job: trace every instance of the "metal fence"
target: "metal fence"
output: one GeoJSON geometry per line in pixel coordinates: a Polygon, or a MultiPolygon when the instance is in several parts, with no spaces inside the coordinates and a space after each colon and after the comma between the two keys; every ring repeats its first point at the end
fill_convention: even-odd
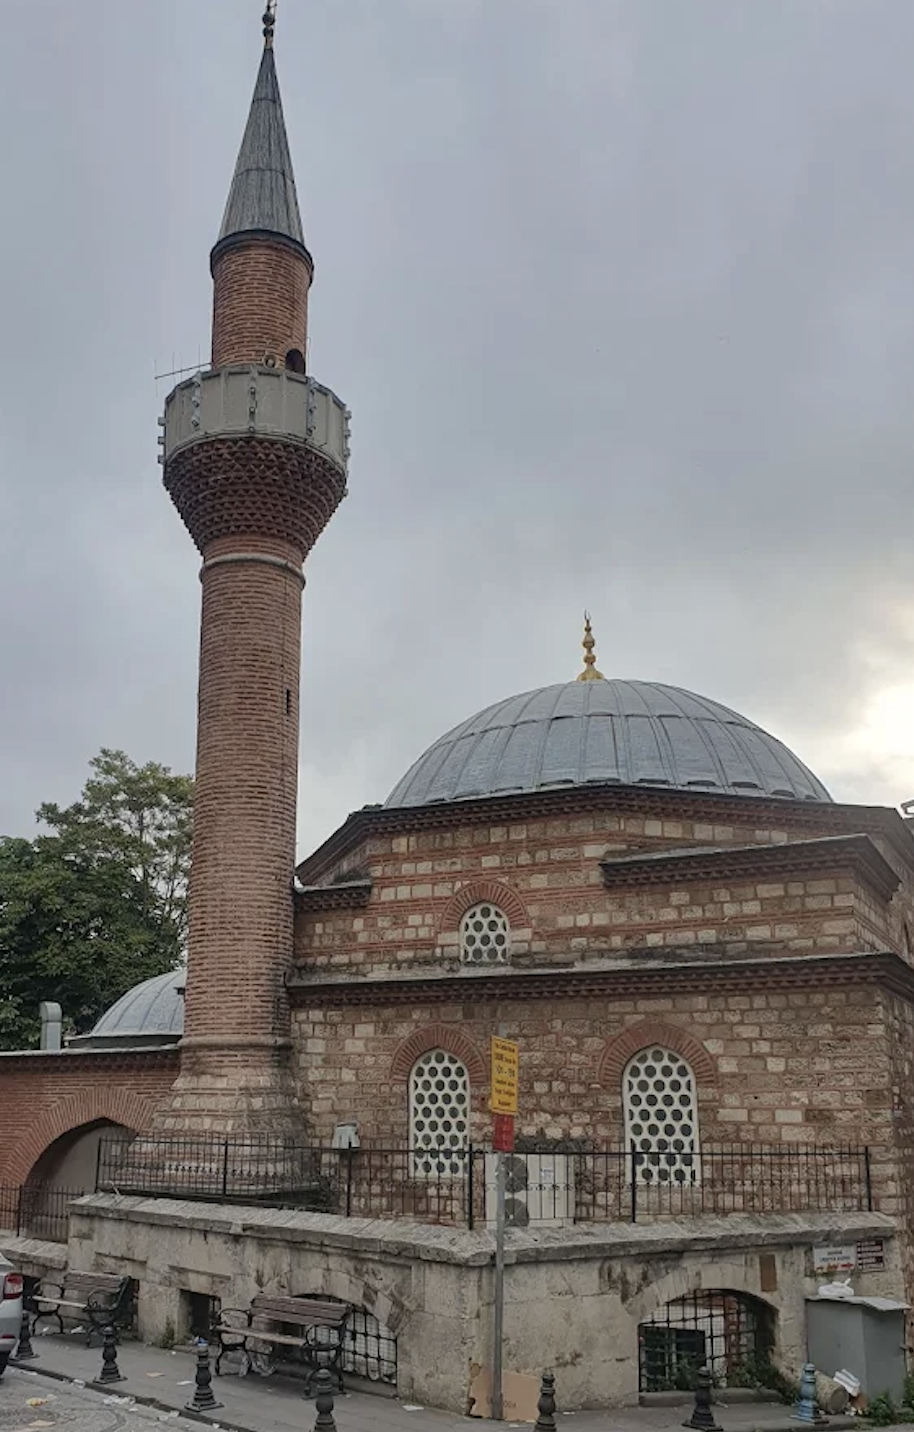
{"type": "Polygon", "coordinates": [[[45,1183],[36,1182],[20,1186],[0,1185],[0,1227],[22,1236],[64,1243],[68,1235],[68,1205],[91,1190],[85,1188],[73,1189],[61,1188],[45,1183]]]}
{"type": "MultiPolygon", "coordinates": [[[[100,1190],[304,1209],[358,1217],[399,1217],[441,1224],[484,1226],[494,1220],[496,1156],[482,1148],[448,1149],[437,1162],[424,1150],[367,1147],[340,1151],[287,1140],[148,1135],[127,1144],[113,1139],[99,1142],[97,1186],[100,1190]]],[[[732,1213],[854,1212],[873,1208],[869,1150],[864,1147],[741,1144],[705,1146],[684,1166],[681,1157],[668,1165],[662,1154],[626,1149],[541,1148],[506,1155],[506,1210],[508,1223],[514,1227],[624,1221],[732,1213]]]]}

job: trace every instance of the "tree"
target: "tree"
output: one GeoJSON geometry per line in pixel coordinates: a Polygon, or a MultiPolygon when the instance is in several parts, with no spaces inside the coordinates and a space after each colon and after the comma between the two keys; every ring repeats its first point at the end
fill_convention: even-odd
{"type": "Polygon", "coordinates": [[[80,800],[66,808],[45,802],[36,816],[48,829],[33,840],[0,837],[0,1049],[21,1048],[37,1039],[40,1000],[58,1000],[71,1032],[85,1033],[110,1004],[137,982],[175,967],[183,954],[186,934],[193,781],[154,762],[139,767],[122,752],[104,749],[93,760],[80,800]]]}

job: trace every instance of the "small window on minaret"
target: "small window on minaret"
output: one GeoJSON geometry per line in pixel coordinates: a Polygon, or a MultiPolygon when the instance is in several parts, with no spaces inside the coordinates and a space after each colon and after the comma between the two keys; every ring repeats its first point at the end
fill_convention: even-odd
{"type": "Polygon", "coordinates": [[[285,696],[285,708],[287,716],[291,715],[291,689],[286,687],[285,696]]]}
{"type": "Polygon", "coordinates": [[[304,375],[305,371],[305,360],[301,351],[293,348],[286,353],[285,365],[288,370],[298,374],[304,375]]]}

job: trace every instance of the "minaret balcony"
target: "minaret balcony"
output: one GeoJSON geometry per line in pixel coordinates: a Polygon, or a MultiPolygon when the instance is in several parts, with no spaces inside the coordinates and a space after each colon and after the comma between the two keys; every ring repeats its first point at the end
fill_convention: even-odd
{"type": "Polygon", "coordinates": [[[246,365],[199,372],[175,388],[166,400],[160,443],[165,464],[185,449],[207,440],[249,436],[303,446],[325,457],[345,478],[349,455],[349,409],[333,392],[316,381],[283,368],[260,365],[246,365]]]}

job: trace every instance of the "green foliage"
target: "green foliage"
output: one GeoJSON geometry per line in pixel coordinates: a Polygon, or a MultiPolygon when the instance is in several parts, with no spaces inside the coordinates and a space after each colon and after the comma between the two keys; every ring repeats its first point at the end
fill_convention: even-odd
{"type": "Polygon", "coordinates": [[[903,1394],[902,1399],[902,1407],[914,1410],[914,1372],[908,1372],[905,1377],[903,1394]]]}
{"type": "Polygon", "coordinates": [[[727,1386],[743,1388],[762,1389],[776,1392],[784,1403],[791,1404],[796,1401],[799,1391],[797,1382],[789,1378],[766,1357],[762,1356],[746,1358],[727,1370],[727,1386]]]}
{"type": "Polygon", "coordinates": [[[80,800],[66,808],[45,802],[36,816],[48,829],[33,840],[0,837],[0,1049],[23,1048],[38,1041],[40,1000],[58,1000],[71,1033],[85,1033],[112,1002],[137,982],[175,967],[181,957],[186,937],[186,894],[191,842],[192,780],[151,762],[140,768],[122,752],[104,749],[93,760],[80,800]]]}
{"type": "Polygon", "coordinates": [[[889,1426],[895,1424],[898,1420],[898,1410],[889,1392],[884,1392],[872,1398],[869,1402],[866,1413],[868,1419],[874,1426],[889,1426]]]}

